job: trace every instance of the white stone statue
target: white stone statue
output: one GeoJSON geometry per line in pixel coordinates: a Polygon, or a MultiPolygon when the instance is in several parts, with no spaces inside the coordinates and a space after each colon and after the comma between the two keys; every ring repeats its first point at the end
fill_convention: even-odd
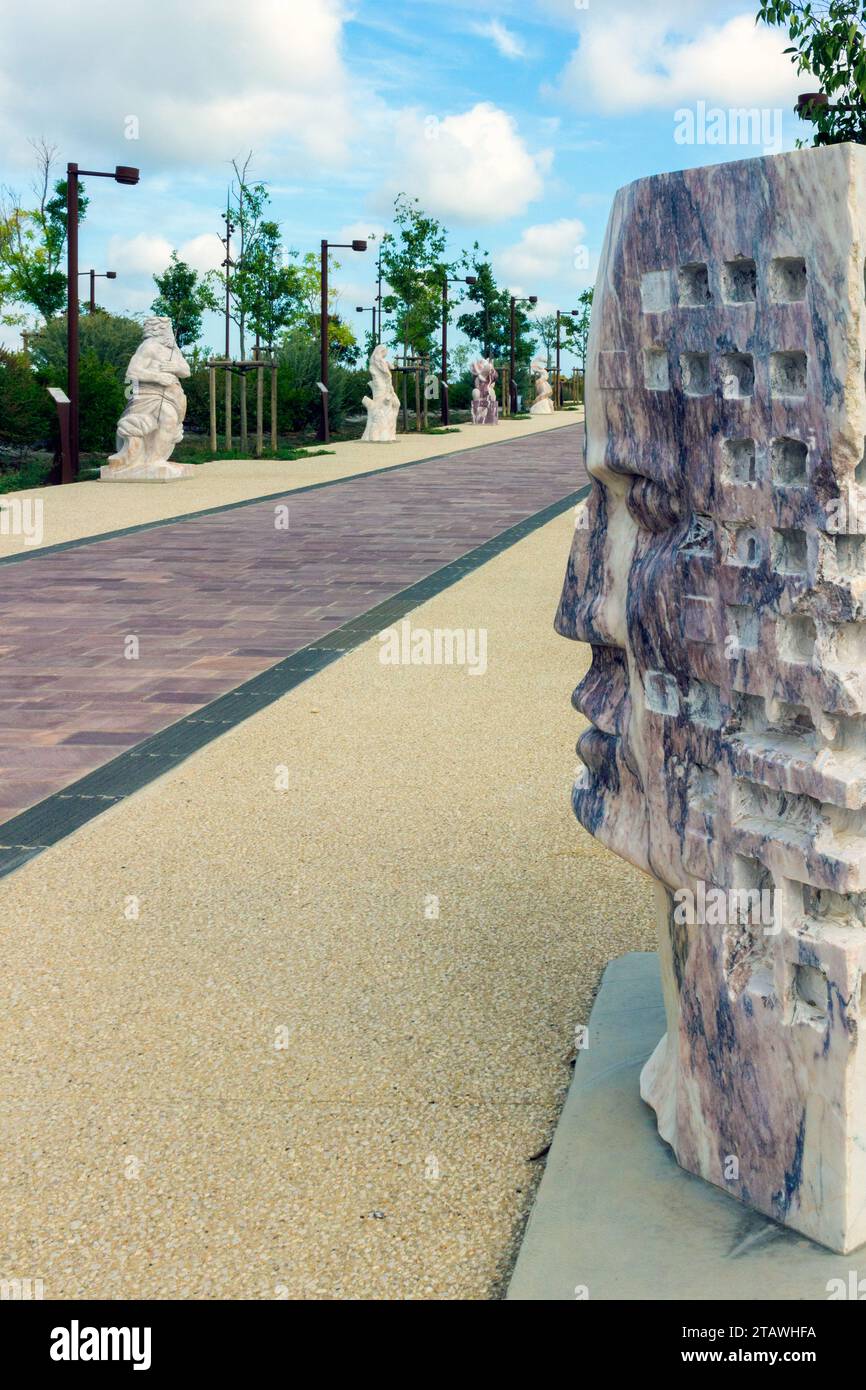
{"type": "Polygon", "coordinates": [[[531,365],[531,372],[534,378],[536,394],[535,400],[529,411],[530,415],[544,415],[554,413],[555,409],[552,398],[552,388],[549,382],[549,372],[546,364],[540,360],[534,360],[531,365]]]}
{"type": "Polygon", "coordinates": [[[117,427],[117,449],[100,471],[101,479],[111,481],[168,481],[195,475],[194,466],[169,462],[173,447],[182,440],[187,401],[179,380],[190,376],[190,368],[177,346],[170,318],[152,317],[144,321],[142,341],[130,361],[127,371],[130,398],[117,427]]]}
{"type": "Polygon", "coordinates": [[[399,408],[398,397],[392,386],[391,371],[386,345],[380,344],[374,348],[369,361],[371,397],[365,396],[362,401],[367,413],[367,422],[361,440],[371,442],[393,442],[397,437],[396,425],[399,408]]]}

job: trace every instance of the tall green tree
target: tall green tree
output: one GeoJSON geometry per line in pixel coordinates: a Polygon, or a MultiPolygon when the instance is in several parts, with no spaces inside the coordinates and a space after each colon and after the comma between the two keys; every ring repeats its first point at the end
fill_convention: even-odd
{"type": "Polygon", "coordinates": [[[192,267],[180,259],[176,251],[172,251],[169,265],[162,274],[152,276],[158,292],[150,307],[153,313],[171,320],[178,347],[182,349],[197,343],[201,335],[202,316],[205,311],[218,311],[220,306],[211,283],[207,277],[200,277],[192,267]]]}
{"type": "Polygon", "coordinates": [[[438,332],[441,322],[443,276],[454,268],[446,259],[447,231],[439,221],[422,210],[419,200],[400,193],[394,203],[395,231],[384,234],[381,244],[381,261],[383,274],[389,288],[382,301],[384,312],[393,316],[390,327],[394,344],[402,344],[404,351],[436,357],[438,332]]]}
{"type": "MultiPolygon", "coordinates": [[[[53,179],[56,149],[42,140],[32,142],[36,154],[37,172],[33,187],[35,206],[25,207],[22,196],[7,188],[0,193],[0,299],[5,304],[17,305],[34,311],[47,322],[61,312],[66,302],[67,277],[62,267],[67,241],[66,179],[53,179]]],[[[81,184],[79,191],[79,222],[85,218],[88,200],[81,184]]],[[[21,321],[20,316],[14,316],[6,321],[21,321]]]]}
{"type": "Polygon", "coordinates": [[[235,290],[245,309],[245,324],[254,335],[258,344],[263,343],[272,347],[283,332],[297,323],[301,313],[302,297],[302,279],[300,270],[295,262],[296,252],[284,252],[278,223],[266,219],[260,225],[255,242],[245,255],[235,283],[235,290]]]}
{"type": "Polygon", "coordinates": [[[816,87],[830,99],[828,105],[813,105],[804,116],[815,124],[814,144],[819,145],[850,141],[866,143],[866,5],[862,0],[764,0],[758,7],[757,20],[786,29],[792,45],[784,51],[790,55],[798,73],[807,73],[816,78],[816,87]]]}
{"type": "MultiPolygon", "coordinates": [[[[510,295],[508,290],[499,286],[494,277],[488,253],[481,251],[477,242],[471,252],[464,254],[463,261],[464,269],[476,277],[476,283],[468,288],[467,299],[474,307],[458,317],[457,325],[486,357],[491,357],[500,362],[508,357],[510,349],[510,295]]],[[[525,373],[535,349],[535,328],[523,305],[517,304],[515,311],[515,361],[519,372],[525,373]]]]}
{"type": "Polygon", "coordinates": [[[576,356],[580,364],[581,371],[585,371],[587,346],[591,317],[591,311],[593,300],[593,288],[588,288],[579,295],[578,302],[581,311],[579,315],[573,318],[569,316],[569,346],[576,356]]]}

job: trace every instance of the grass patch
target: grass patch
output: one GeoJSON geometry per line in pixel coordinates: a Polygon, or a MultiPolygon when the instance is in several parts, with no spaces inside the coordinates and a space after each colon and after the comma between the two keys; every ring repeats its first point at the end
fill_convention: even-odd
{"type": "Polygon", "coordinates": [[[46,484],[53,465],[53,455],[39,451],[8,460],[4,459],[0,468],[0,494],[41,487],[46,484]]]}
{"type": "MultiPolygon", "coordinates": [[[[254,453],[241,454],[239,448],[230,450],[219,448],[215,451],[200,442],[183,442],[172,454],[172,461],[196,465],[211,461],[223,460],[244,462],[257,460],[254,453]]],[[[333,454],[333,450],[321,448],[312,449],[285,444],[277,447],[276,451],[264,449],[260,457],[265,460],[284,461],[292,461],[333,454]]]]}

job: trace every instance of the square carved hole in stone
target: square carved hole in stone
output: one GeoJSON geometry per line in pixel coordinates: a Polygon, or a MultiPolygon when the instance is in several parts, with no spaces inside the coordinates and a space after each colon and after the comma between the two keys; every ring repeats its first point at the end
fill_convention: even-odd
{"type": "Polygon", "coordinates": [[[866,536],[850,534],[835,535],[835,547],[837,563],[840,574],[846,578],[854,578],[866,576],[866,536]]]}
{"type": "Polygon", "coordinates": [[[668,358],[665,349],[648,348],[644,350],[644,375],[646,389],[660,391],[667,391],[670,387],[668,358]]]}
{"type": "Polygon", "coordinates": [[[712,296],[710,291],[707,265],[703,263],[693,263],[679,267],[678,276],[679,301],[680,307],[705,307],[712,302],[712,296]]]}
{"type": "Polygon", "coordinates": [[[692,679],[689,683],[687,699],[687,712],[692,721],[713,728],[722,727],[722,707],[719,687],[709,682],[692,679]]]}
{"type": "Polygon", "coordinates": [[[760,535],[750,523],[740,525],[732,525],[726,528],[729,540],[728,563],[746,567],[755,567],[760,564],[762,548],[760,535]]]}
{"type": "Polygon", "coordinates": [[[657,714],[675,717],[679,711],[679,693],[676,678],[666,672],[649,671],[644,678],[645,699],[648,709],[657,714]]]}
{"type": "Polygon", "coordinates": [[[754,302],[756,298],[757,274],[754,259],[741,257],[724,262],[721,273],[722,297],[727,304],[742,304],[754,302]]]}
{"type": "Polygon", "coordinates": [[[641,276],[641,297],[642,311],[646,313],[667,311],[671,306],[671,275],[669,271],[663,270],[648,272],[641,276]]]}
{"type": "Polygon", "coordinates": [[[735,438],[722,441],[721,449],[724,481],[736,483],[756,482],[756,452],[754,438],[735,438]]]}
{"type": "Polygon", "coordinates": [[[807,707],[798,704],[779,700],[773,706],[773,718],[767,722],[770,729],[787,737],[795,737],[812,747],[817,742],[817,732],[810,712],[807,707]]]}
{"type": "Polygon", "coordinates": [[[727,353],[720,356],[720,372],[723,398],[728,399],[744,399],[752,396],[754,391],[754,362],[751,354],[741,353],[727,353]]]}
{"type": "Polygon", "coordinates": [[[817,633],[814,621],[806,615],[795,615],[778,618],[776,627],[777,647],[780,658],[785,661],[798,664],[809,664],[814,656],[817,633]]]}
{"type": "Polygon", "coordinates": [[[809,884],[803,884],[803,909],[806,915],[819,921],[828,921],[838,925],[861,926],[866,925],[866,893],[841,894],[829,889],[818,888],[809,884]]]}
{"type": "Polygon", "coordinates": [[[794,1011],[793,1022],[810,1022],[822,1025],[827,1019],[829,1006],[829,989],[827,976],[817,967],[801,963],[793,966],[793,976],[791,984],[791,994],[794,1011]]]}
{"type": "Polygon", "coordinates": [[[771,543],[771,558],[772,566],[778,573],[803,576],[807,573],[807,540],[805,531],[793,529],[778,529],[773,531],[771,543]]]}
{"type": "Polygon", "coordinates": [[[735,659],[740,650],[755,650],[758,644],[759,634],[759,618],[756,610],[745,605],[726,605],[726,615],[728,627],[727,637],[734,639],[734,649],[731,650],[729,640],[725,644],[726,655],[735,659]]]}
{"type": "Polygon", "coordinates": [[[696,397],[710,395],[712,389],[710,376],[709,353],[688,352],[681,355],[680,364],[682,374],[683,390],[686,395],[696,397]]]}
{"type": "Polygon", "coordinates": [[[807,359],[805,351],[792,351],[775,352],[770,355],[769,366],[770,387],[773,396],[780,397],[801,398],[806,395],[807,383],[807,359]]]}
{"type": "Polygon", "coordinates": [[[780,257],[772,260],[769,267],[768,280],[769,297],[772,302],[783,303],[802,302],[806,296],[806,265],[803,257],[780,257]]]}
{"type": "Polygon", "coordinates": [[[780,485],[793,486],[805,486],[807,479],[807,445],[801,441],[788,437],[779,437],[771,441],[770,455],[772,480],[780,485]]]}
{"type": "Polygon", "coordinates": [[[713,815],[718,811],[719,791],[719,778],[717,773],[711,768],[695,763],[689,767],[687,791],[689,809],[704,815],[713,815]]]}

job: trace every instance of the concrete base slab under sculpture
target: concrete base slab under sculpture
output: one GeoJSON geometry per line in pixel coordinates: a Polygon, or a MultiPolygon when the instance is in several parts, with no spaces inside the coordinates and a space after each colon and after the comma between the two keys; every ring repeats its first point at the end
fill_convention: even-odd
{"type": "Polygon", "coordinates": [[[658,958],[655,953],[629,952],[607,966],[556,1132],[507,1294],[509,1300],[814,1300],[858,1299],[866,1292],[866,1260],[861,1256],[836,1254],[754,1211],[679,1167],[669,1146],[659,1140],[654,1112],[638,1098],[638,1075],[665,1031],[665,1016],[658,958]]]}
{"type": "Polygon", "coordinates": [[[110,464],[100,467],[100,477],[101,481],[122,482],[171,482],[196,476],[196,466],[187,464],[180,464],[169,461],[121,465],[110,464]]]}

